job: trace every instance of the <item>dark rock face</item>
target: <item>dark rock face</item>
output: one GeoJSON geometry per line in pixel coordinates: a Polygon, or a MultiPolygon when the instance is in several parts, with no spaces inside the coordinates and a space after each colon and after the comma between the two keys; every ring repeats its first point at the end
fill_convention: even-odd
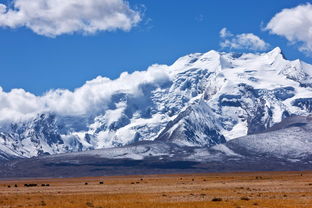
{"type": "Polygon", "coordinates": [[[253,134],[262,132],[268,128],[270,127],[271,123],[272,116],[272,112],[268,107],[264,106],[258,106],[255,112],[255,113],[254,117],[250,117],[247,122],[248,122],[248,134],[253,134]]]}
{"type": "Polygon", "coordinates": [[[278,88],[273,90],[273,92],[275,96],[278,100],[282,100],[283,101],[293,97],[294,95],[295,97],[295,89],[292,87],[285,87],[283,88],[278,88]]]}
{"type": "Polygon", "coordinates": [[[293,105],[301,108],[302,109],[306,110],[311,113],[312,111],[312,98],[300,98],[295,100],[294,100],[293,104],[292,102],[293,105]]]}
{"type": "Polygon", "coordinates": [[[239,107],[241,107],[241,103],[240,101],[242,97],[240,96],[242,95],[236,95],[224,94],[219,97],[219,102],[221,106],[239,107]]]}

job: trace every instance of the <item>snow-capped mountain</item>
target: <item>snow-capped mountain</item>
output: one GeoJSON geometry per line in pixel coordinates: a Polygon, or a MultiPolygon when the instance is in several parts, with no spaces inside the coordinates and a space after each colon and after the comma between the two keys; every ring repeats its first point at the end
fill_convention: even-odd
{"type": "Polygon", "coordinates": [[[212,51],[184,56],[171,65],[153,65],[145,71],[136,72],[132,74],[124,73],[116,80],[99,77],[89,82],[74,91],[60,90],[51,91],[42,96],[36,96],[21,90],[14,90],[7,93],[0,90],[0,113],[4,116],[0,121],[0,157],[6,158],[15,157],[29,157],[47,154],[53,154],[122,146],[145,140],[152,141],[168,141],[180,146],[203,146],[208,147],[226,142],[239,137],[262,132],[292,115],[309,115],[312,111],[312,66],[299,60],[291,61],[285,59],[280,49],[276,48],[270,52],[261,54],[247,54],[223,53],[212,51]]]}

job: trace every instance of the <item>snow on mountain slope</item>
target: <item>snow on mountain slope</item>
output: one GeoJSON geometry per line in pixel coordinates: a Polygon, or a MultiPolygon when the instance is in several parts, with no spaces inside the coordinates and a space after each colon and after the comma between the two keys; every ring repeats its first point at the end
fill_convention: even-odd
{"type": "Polygon", "coordinates": [[[72,92],[67,90],[59,90],[51,91],[42,96],[36,96],[19,89],[6,92],[0,91],[0,151],[22,157],[30,157],[38,155],[80,151],[121,146],[144,140],[169,140],[179,145],[196,146],[210,146],[249,134],[261,132],[291,115],[307,115],[312,112],[312,66],[298,60],[290,61],[284,59],[281,49],[277,48],[270,52],[261,54],[244,54],[222,53],[212,51],[202,54],[198,53],[185,56],[179,59],[171,66],[163,65],[153,65],[145,71],[131,73],[124,73],[116,80],[98,77],[72,92]]]}
{"type": "Polygon", "coordinates": [[[62,159],[68,157],[73,157],[71,158],[80,157],[96,157],[114,159],[124,159],[143,160],[144,158],[155,157],[169,156],[173,155],[182,150],[177,146],[169,143],[169,144],[162,142],[146,141],[148,142],[140,142],[135,145],[128,145],[121,147],[116,147],[103,149],[93,150],[81,152],[76,152],[64,154],[53,155],[53,159],[62,159]]]}
{"type": "Polygon", "coordinates": [[[264,156],[279,158],[289,160],[297,160],[304,159],[311,156],[312,142],[311,131],[312,133],[312,117],[294,117],[289,120],[287,125],[282,128],[274,128],[270,131],[263,133],[251,135],[229,141],[226,145],[228,148],[237,153],[243,154],[249,157],[266,157],[264,156]]]}
{"type": "Polygon", "coordinates": [[[159,136],[156,140],[165,141],[169,141],[177,144],[183,146],[205,146],[207,147],[226,142],[225,137],[218,131],[221,127],[218,120],[216,120],[212,113],[212,111],[209,107],[206,102],[202,101],[188,107],[185,111],[181,112],[174,120],[169,122],[167,126],[159,136]]]}

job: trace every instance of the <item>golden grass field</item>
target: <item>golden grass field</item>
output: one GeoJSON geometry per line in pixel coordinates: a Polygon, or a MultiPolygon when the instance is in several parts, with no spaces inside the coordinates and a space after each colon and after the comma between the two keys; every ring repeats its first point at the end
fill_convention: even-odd
{"type": "Polygon", "coordinates": [[[278,208],[312,208],[312,172],[260,172],[256,173],[227,173],[217,174],[171,175],[130,176],[116,177],[75,178],[59,179],[45,179],[0,181],[0,208],[18,207],[39,208],[37,207],[54,208],[144,208],[165,208],[169,207],[188,208],[236,208],[265,207],[269,208],[273,207],[278,208]],[[39,185],[36,187],[24,187],[24,183],[34,183],[39,185]],[[48,184],[51,186],[41,186],[41,184],[48,184]],[[100,181],[104,181],[104,184],[99,184],[100,181]]]}

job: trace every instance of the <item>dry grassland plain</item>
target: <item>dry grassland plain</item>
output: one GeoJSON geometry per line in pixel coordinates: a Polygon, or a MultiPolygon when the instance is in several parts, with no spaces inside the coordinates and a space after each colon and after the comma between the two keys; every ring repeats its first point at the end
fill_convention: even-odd
{"type": "Polygon", "coordinates": [[[254,207],[269,208],[312,208],[312,172],[309,171],[305,172],[273,172],[208,174],[168,175],[121,176],[107,177],[83,178],[49,179],[6,180],[0,181],[0,208],[94,208],[174,208],[250,208],[254,207]],[[37,186],[27,187],[24,184],[37,184],[37,186]]]}

